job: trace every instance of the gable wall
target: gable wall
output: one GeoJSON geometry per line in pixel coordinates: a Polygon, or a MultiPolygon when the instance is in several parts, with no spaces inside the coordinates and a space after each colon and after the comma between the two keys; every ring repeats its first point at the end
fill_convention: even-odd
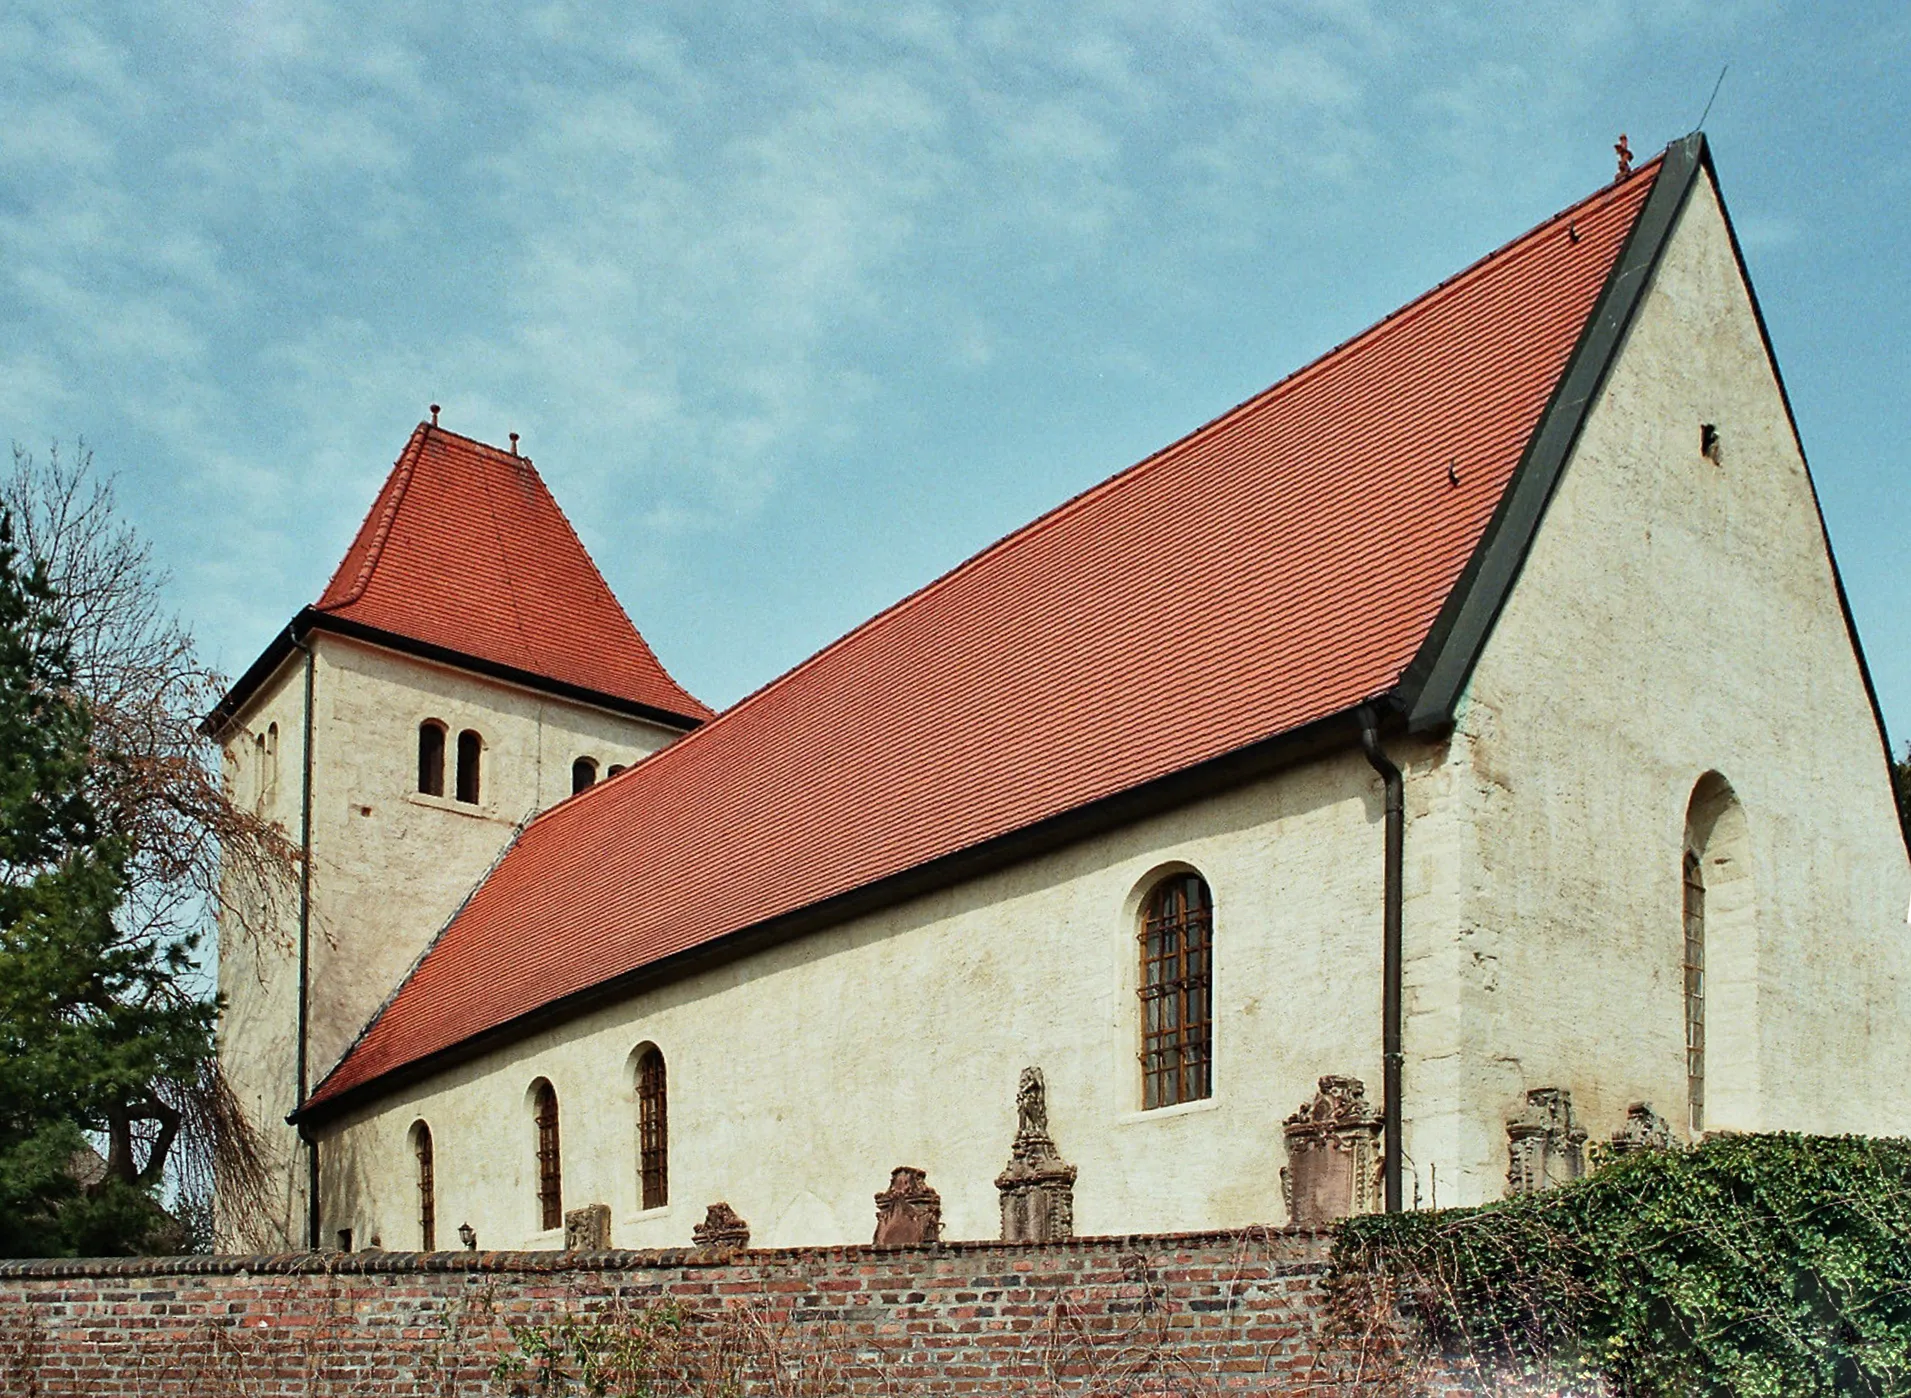
{"type": "Polygon", "coordinates": [[[1879,736],[1841,614],[1810,488],[1710,182],[1701,176],[1465,695],[1446,761],[1412,778],[1407,850],[1422,900],[1408,907],[1408,1152],[1441,1171],[1443,1204],[1499,1196],[1507,1164],[1502,1123],[1533,1086],[1566,1086],[1596,1140],[1618,1128],[1629,1100],[1646,1099],[1678,1126],[1685,1120],[1680,866],[1688,802],[1701,775],[1714,769],[1732,784],[1746,818],[1754,931],[1729,927],[1715,895],[1708,959],[1708,1128],[1911,1131],[1911,1104],[1900,1088],[1911,1063],[1911,963],[1906,957],[1911,878],[1890,797],[1879,736]],[[1722,461],[1700,455],[1700,424],[1720,428],[1722,461]],[[1456,855],[1427,868],[1427,851],[1456,855]]]}
{"type": "MultiPolygon", "coordinates": [[[[571,760],[580,754],[627,766],[665,744],[675,733],[646,722],[511,686],[347,639],[320,633],[311,637],[316,658],[309,1070],[313,1084],[332,1066],[496,857],[522,818],[569,795],[571,760]],[[468,726],[485,737],[480,802],[475,806],[417,793],[417,726],[429,717],[448,724],[446,790],[452,791],[457,734],[468,726]]],[[[281,1245],[302,1240],[303,1178],[294,1134],[282,1121],[296,1103],[297,897],[292,890],[278,937],[262,948],[230,935],[221,949],[220,984],[228,1000],[221,1027],[221,1055],[249,1115],[266,1136],[288,1202],[281,1245]]],[[[262,808],[297,838],[300,816],[304,682],[303,657],[295,655],[243,714],[243,724],[226,740],[228,778],[243,800],[257,789],[255,735],[278,725],[278,775],[262,808]]]]}
{"type": "Polygon", "coordinates": [[[642,994],[396,1092],[376,1109],[322,1129],[326,1238],[342,1227],[392,1248],[417,1246],[415,1168],[407,1133],[421,1117],[433,1130],[440,1230],[471,1222],[485,1247],[555,1248],[562,1235],[538,1231],[530,1087],[548,1076],[560,1099],[565,1208],[609,1203],[616,1246],[684,1244],[709,1203],[723,1199],[750,1220],[757,1243],[774,1246],[868,1241],[877,1193],[897,1165],[922,1167],[941,1194],[946,1238],[998,1237],[997,1173],[1008,1163],[1020,1069],[1042,1067],[1057,1147],[1077,1167],[1075,1227],[1085,1233],[1271,1222],[1281,1218],[1282,1123],[1326,1072],[1358,1075],[1378,1090],[1381,833],[1377,782],[1360,756],[1342,754],[642,994]],[[1205,1102],[1142,1113],[1138,1063],[1136,908],[1160,872],[1179,863],[1202,871],[1216,897],[1216,1096],[1205,1102]],[[640,1212],[631,1057],[650,1041],[662,1048],[669,1070],[670,1203],[640,1212]]]}

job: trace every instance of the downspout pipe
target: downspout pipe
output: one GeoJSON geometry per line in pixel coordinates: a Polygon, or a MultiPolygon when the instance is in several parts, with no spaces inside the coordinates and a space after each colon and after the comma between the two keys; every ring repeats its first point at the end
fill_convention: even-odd
{"type": "MultiPolygon", "coordinates": [[[[310,946],[312,866],[312,800],[313,796],[315,655],[309,642],[301,640],[295,629],[287,628],[292,644],[304,653],[304,705],[301,790],[299,910],[297,944],[297,981],[296,1105],[303,1105],[309,1090],[310,946]]],[[[299,1133],[306,1146],[307,1202],[306,1245],[309,1251],[318,1251],[320,1222],[318,1142],[300,1125],[299,1133]]]]}
{"type": "Polygon", "coordinates": [[[1403,1209],[1402,1088],[1402,995],[1403,973],[1402,926],[1405,810],[1403,773],[1381,748],[1376,711],[1364,705],[1358,713],[1361,747],[1368,762],[1383,779],[1385,836],[1383,912],[1383,1122],[1384,1134],[1383,1187],[1385,1212],[1398,1213],[1403,1209]]]}

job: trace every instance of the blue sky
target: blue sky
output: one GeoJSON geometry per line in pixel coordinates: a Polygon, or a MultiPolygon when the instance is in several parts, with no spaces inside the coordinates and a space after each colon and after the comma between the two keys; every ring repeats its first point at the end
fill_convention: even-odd
{"type": "Polygon", "coordinates": [[[1722,64],[1731,68],[1706,127],[1788,384],[1892,732],[1911,735],[1910,323],[1911,7],[1663,2],[1404,7],[1363,4],[719,5],[98,4],[12,0],[0,15],[0,432],[29,448],[84,436],[172,575],[175,601],[215,661],[235,672],[322,586],[409,430],[435,400],[451,428],[497,442],[516,429],[647,638],[692,691],[724,705],[1031,516],[1207,420],[1610,177],[1618,132],[1643,156],[1693,127],[1722,64]]]}

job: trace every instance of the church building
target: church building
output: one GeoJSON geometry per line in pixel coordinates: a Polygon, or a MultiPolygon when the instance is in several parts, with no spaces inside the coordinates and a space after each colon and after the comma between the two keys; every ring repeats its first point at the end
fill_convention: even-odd
{"type": "Polygon", "coordinates": [[[1595,1145],[1680,1144],[1714,1131],[1911,1132],[1911,870],[1890,787],[1885,737],[1784,390],[1702,136],[1689,136],[1297,372],[980,553],[718,715],[673,681],[617,603],[528,458],[421,423],[337,571],[213,713],[233,790],[281,822],[308,854],[283,937],[223,940],[221,1061],[264,1142],[274,1185],[266,1219],[226,1217],[228,1246],[418,1249],[794,1245],[1176,1231],[1318,1221],[1353,1210],[1474,1204],[1577,1175],[1595,1145]]]}

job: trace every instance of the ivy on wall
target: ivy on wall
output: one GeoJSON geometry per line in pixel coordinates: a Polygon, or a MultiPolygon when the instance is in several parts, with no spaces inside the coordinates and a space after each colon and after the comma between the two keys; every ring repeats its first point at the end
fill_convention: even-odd
{"type": "Polygon", "coordinates": [[[1541,1379],[1568,1390],[1584,1385],[1620,1395],[1732,1395],[1736,1398],[1911,1394],[1911,1141],[1773,1134],[1717,1137],[1691,1149],[1645,1151],[1612,1159],[1577,1184],[1473,1209],[1355,1218],[1337,1229],[1332,1266],[1339,1303],[1371,1331],[1375,1307],[1400,1305],[1418,1322],[1421,1342],[1447,1355],[1468,1355],[1485,1369],[1541,1379]]]}

